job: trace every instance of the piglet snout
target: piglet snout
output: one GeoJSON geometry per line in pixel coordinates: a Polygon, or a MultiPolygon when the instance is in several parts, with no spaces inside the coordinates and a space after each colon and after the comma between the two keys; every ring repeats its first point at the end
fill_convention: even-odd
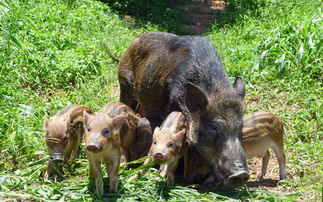
{"type": "Polygon", "coordinates": [[[156,152],[153,156],[154,160],[164,161],[166,158],[166,154],[162,152],[156,152]]]}
{"type": "Polygon", "coordinates": [[[63,161],[63,157],[62,153],[54,153],[52,156],[52,158],[53,162],[58,163],[62,163],[63,161]]]}
{"type": "Polygon", "coordinates": [[[96,153],[100,152],[102,150],[102,146],[99,144],[92,144],[94,143],[86,145],[86,150],[90,151],[88,152],[96,153]]]}

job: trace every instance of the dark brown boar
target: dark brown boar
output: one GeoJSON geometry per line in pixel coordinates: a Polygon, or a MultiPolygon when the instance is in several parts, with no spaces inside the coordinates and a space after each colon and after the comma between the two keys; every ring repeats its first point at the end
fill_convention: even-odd
{"type": "Polygon", "coordinates": [[[179,36],[167,33],[153,32],[140,35],[134,39],[122,56],[118,65],[118,75],[120,86],[120,101],[135,109],[139,102],[141,115],[150,118],[164,118],[173,111],[182,111],[188,121],[188,142],[197,149],[195,150],[206,159],[207,163],[212,165],[220,178],[225,180],[226,184],[234,184],[247,181],[249,177],[245,156],[241,144],[242,131],[243,101],[245,90],[244,82],[240,77],[236,78],[233,87],[231,87],[216,51],[205,37],[191,36],[179,36]]]}
{"type": "MultiPolygon", "coordinates": [[[[148,155],[149,150],[152,143],[152,139],[153,135],[151,123],[145,118],[141,118],[138,120],[136,132],[136,137],[134,141],[134,143],[131,147],[130,152],[130,161],[133,161],[148,155]]],[[[141,164],[135,164],[132,166],[129,167],[136,167],[140,165],[141,164]]]]}
{"type": "Polygon", "coordinates": [[[286,178],[286,170],[285,172],[286,161],[284,152],[283,147],[283,136],[284,134],[283,123],[280,118],[271,112],[267,112],[259,111],[246,116],[242,119],[244,120],[242,132],[243,132],[242,143],[243,148],[246,153],[247,158],[258,157],[262,157],[262,167],[261,171],[258,175],[259,180],[263,179],[267,169],[268,163],[270,156],[269,152],[269,148],[273,149],[276,155],[279,165],[280,174],[280,179],[286,178]]]}
{"type": "Polygon", "coordinates": [[[72,104],[64,108],[55,115],[51,120],[45,119],[44,124],[44,128],[46,132],[45,136],[45,140],[48,150],[48,152],[51,157],[51,159],[48,164],[48,168],[46,173],[47,177],[51,176],[53,171],[53,167],[55,163],[62,163],[66,164],[70,160],[72,156],[77,157],[80,143],[82,140],[84,130],[83,129],[83,110],[89,113],[93,113],[88,107],[81,105],[76,104],[72,104]]]}
{"type": "MultiPolygon", "coordinates": [[[[272,148],[274,151],[278,160],[280,172],[280,179],[286,178],[286,173],[285,168],[286,164],[285,155],[283,149],[283,133],[284,135],[283,123],[279,117],[274,114],[270,112],[265,112],[259,111],[243,117],[243,126],[242,133],[243,131],[242,144],[243,148],[246,153],[247,158],[259,157],[263,158],[261,171],[258,175],[259,180],[263,179],[264,175],[265,175],[270,155],[268,149],[272,148]]],[[[193,152],[188,155],[189,157],[189,165],[188,176],[186,180],[191,183],[199,183],[204,182],[205,185],[211,180],[207,181],[206,179],[210,179],[211,173],[210,168],[203,164],[203,158],[195,153],[193,152]]]]}
{"type": "MultiPolygon", "coordinates": [[[[153,142],[149,151],[150,158],[147,159],[144,164],[147,164],[155,161],[161,165],[161,176],[167,179],[167,184],[174,184],[175,176],[175,172],[179,161],[184,155],[186,159],[186,156],[188,148],[188,144],[186,140],[186,132],[187,128],[186,121],[184,115],[180,112],[172,112],[166,119],[160,127],[155,128],[153,136],[153,142]]],[[[128,180],[132,180],[142,176],[147,172],[148,168],[144,168],[146,169],[141,170],[138,174],[128,180]]],[[[184,165],[184,178],[186,175],[186,171],[187,167],[184,165]]]]}
{"type": "Polygon", "coordinates": [[[187,169],[187,175],[184,180],[189,183],[192,184],[200,184],[208,186],[208,185],[212,184],[215,180],[215,174],[214,176],[212,165],[205,163],[207,161],[196,151],[195,151],[194,147],[190,147],[188,152],[187,161],[187,167],[190,169],[187,169]]]}

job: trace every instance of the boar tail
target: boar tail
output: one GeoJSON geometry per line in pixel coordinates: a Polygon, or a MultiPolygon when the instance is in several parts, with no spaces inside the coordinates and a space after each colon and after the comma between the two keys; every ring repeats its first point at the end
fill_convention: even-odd
{"type": "Polygon", "coordinates": [[[109,50],[105,43],[101,42],[101,46],[104,50],[111,58],[112,60],[118,63],[119,63],[120,59],[120,58],[115,57],[117,56],[112,55],[112,54],[109,50]]]}

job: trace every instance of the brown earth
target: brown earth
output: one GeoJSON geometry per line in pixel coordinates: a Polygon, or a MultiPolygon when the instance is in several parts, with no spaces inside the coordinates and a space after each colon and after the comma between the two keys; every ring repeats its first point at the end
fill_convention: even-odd
{"type": "Polygon", "coordinates": [[[226,6],[226,4],[224,0],[189,0],[186,4],[182,5],[178,5],[187,15],[186,19],[190,19],[182,25],[182,29],[189,34],[198,35],[208,32],[211,26],[215,20],[215,15],[224,13],[226,6]]]}

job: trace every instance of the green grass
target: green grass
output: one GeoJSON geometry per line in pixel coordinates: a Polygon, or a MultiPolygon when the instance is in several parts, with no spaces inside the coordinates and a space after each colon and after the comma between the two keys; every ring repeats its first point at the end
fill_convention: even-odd
{"type": "MultiPolygon", "coordinates": [[[[54,115],[61,108],[71,103],[81,103],[97,110],[107,102],[118,99],[118,86],[116,72],[116,66],[100,47],[101,40],[106,43],[114,55],[120,56],[135,36],[148,31],[177,31],[178,25],[174,16],[180,16],[177,10],[166,10],[166,3],[155,1],[134,11],[122,9],[122,5],[128,5],[133,1],[112,1],[107,4],[92,0],[33,0],[29,1],[17,0],[5,0],[0,2],[0,197],[45,200],[63,199],[70,200],[94,200],[99,199],[88,190],[92,189],[87,179],[87,163],[84,155],[69,169],[64,168],[67,177],[64,181],[43,180],[47,158],[42,126],[44,118],[54,115]],[[126,23],[123,19],[124,14],[132,14],[140,23],[135,25],[126,23]],[[165,17],[165,11],[172,12],[169,18],[165,17]],[[142,14],[143,9],[150,9],[147,15],[142,14]]],[[[286,133],[285,144],[287,159],[288,180],[282,181],[275,192],[257,188],[240,187],[235,189],[226,190],[218,189],[200,193],[190,187],[174,186],[167,186],[162,178],[154,170],[142,179],[130,182],[125,180],[136,171],[120,171],[120,185],[118,194],[107,194],[104,199],[150,200],[164,200],[183,201],[202,200],[206,201],[223,200],[311,200],[321,198],[323,168],[322,121],[322,78],[323,73],[322,50],[322,1],[309,0],[251,1],[242,1],[229,1],[229,9],[223,18],[215,23],[212,30],[207,34],[218,49],[229,76],[232,81],[235,75],[242,75],[247,83],[246,113],[261,110],[267,110],[275,112],[284,120],[286,133]]]]}

